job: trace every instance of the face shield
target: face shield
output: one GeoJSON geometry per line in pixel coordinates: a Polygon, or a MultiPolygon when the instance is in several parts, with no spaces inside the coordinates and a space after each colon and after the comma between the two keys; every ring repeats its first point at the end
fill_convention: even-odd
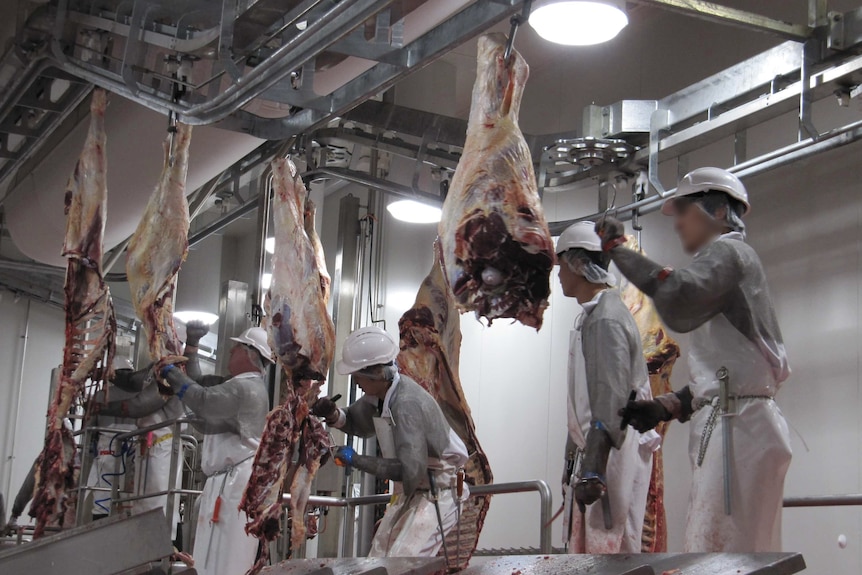
{"type": "Polygon", "coordinates": [[[612,287],[616,286],[617,282],[616,277],[594,261],[593,257],[589,256],[592,252],[577,248],[564,252],[560,257],[573,273],[585,278],[588,282],[601,285],[606,285],[612,287]]]}
{"type": "Polygon", "coordinates": [[[742,203],[729,197],[725,192],[713,190],[674,199],[677,210],[686,205],[694,205],[712,219],[720,223],[728,228],[745,236],[745,225],[742,218],[745,208],[742,203]],[[725,217],[719,221],[716,214],[724,208],[725,217]]]}

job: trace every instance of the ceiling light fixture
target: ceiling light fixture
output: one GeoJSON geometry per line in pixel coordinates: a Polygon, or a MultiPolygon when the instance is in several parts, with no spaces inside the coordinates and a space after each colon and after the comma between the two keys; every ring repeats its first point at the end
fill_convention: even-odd
{"type": "Polygon", "coordinates": [[[265,239],[265,248],[266,252],[270,254],[274,254],[275,244],[275,238],[273,237],[269,237],[265,239]]]}
{"type": "Polygon", "coordinates": [[[387,210],[395,219],[410,223],[426,224],[439,222],[443,211],[438,207],[413,200],[398,200],[387,205],[387,210]]]}
{"type": "Polygon", "coordinates": [[[624,1],[610,0],[540,0],[535,3],[529,18],[529,23],[542,38],[554,43],[572,46],[583,46],[603,43],[615,38],[628,23],[624,1]]]}
{"type": "Polygon", "coordinates": [[[265,290],[270,288],[272,280],[272,273],[264,273],[261,278],[261,283],[260,281],[261,289],[265,290]]]}
{"type": "Polygon", "coordinates": [[[186,324],[193,321],[199,321],[206,325],[213,325],[218,319],[218,315],[209,312],[199,311],[174,311],[174,317],[183,323],[186,324]]]}

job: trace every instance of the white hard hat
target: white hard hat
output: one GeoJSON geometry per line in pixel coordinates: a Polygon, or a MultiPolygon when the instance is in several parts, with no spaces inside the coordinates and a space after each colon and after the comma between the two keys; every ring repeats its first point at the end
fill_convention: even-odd
{"type": "Polygon", "coordinates": [[[114,371],[123,370],[134,370],[133,365],[129,359],[125,357],[119,356],[115,356],[112,363],[112,367],[114,371]]]}
{"type": "Polygon", "coordinates": [[[565,229],[558,238],[556,246],[556,254],[559,255],[571,249],[578,248],[584,249],[588,251],[598,252],[602,252],[601,240],[595,231],[595,223],[588,221],[582,221],[573,224],[565,229]]]}
{"type": "Polygon", "coordinates": [[[269,345],[267,333],[263,328],[257,327],[252,327],[245,330],[240,336],[229,338],[233,341],[250,346],[257,350],[264,358],[270,362],[274,362],[272,355],[272,351],[269,345]]]}
{"type": "Polygon", "coordinates": [[[342,359],[338,361],[336,367],[339,374],[346,375],[354,373],[368,367],[390,363],[395,360],[400,350],[398,343],[392,335],[377,326],[369,326],[355,330],[346,339],[342,351],[342,359]]]}
{"type": "Polygon", "coordinates": [[[666,215],[671,215],[675,214],[674,202],[676,198],[683,197],[698,193],[712,190],[724,192],[744,205],[743,216],[750,211],[750,205],[745,187],[738,177],[724,169],[712,167],[705,167],[696,169],[688,173],[681,179],[673,196],[663,203],[661,211],[666,215]]]}

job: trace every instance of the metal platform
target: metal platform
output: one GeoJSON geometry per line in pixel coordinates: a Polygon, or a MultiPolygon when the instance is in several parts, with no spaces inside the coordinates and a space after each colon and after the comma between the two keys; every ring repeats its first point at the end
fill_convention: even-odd
{"type": "Polygon", "coordinates": [[[70,529],[0,553],[0,573],[8,574],[69,575],[83,574],[90,575],[111,575],[143,566],[170,556],[173,549],[164,513],[161,508],[128,517],[118,516],[101,520],[81,527],[70,529]]]}
{"type": "Polygon", "coordinates": [[[706,554],[685,554],[592,555],[550,555],[498,557],[460,572],[465,575],[571,575],[580,574],[603,575],[788,575],[802,571],[806,566],[802,555],[798,553],[760,553],[738,554],[722,553],[706,554]]]}
{"type": "Polygon", "coordinates": [[[301,559],[285,561],[277,565],[265,568],[260,572],[265,575],[430,575],[445,569],[445,561],[441,558],[403,558],[373,558],[301,559]]]}

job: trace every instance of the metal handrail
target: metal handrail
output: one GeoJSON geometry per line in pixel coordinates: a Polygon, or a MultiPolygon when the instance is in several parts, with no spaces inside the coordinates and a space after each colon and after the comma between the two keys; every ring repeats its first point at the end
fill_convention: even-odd
{"type": "Polygon", "coordinates": [[[844,506],[858,506],[862,505],[862,494],[846,494],[842,495],[807,496],[795,497],[786,497],[783,501],[783,507],[788,508],[813,507],[844,506]]]}
{"type": "MultiPolygon", "coordinates": [[[[540,499],[540,553],[552,553],[551,530],[552,502],[551,489],[545,480],[532,480],[527,481],[470,486],[470,497],[475,497],[504,494],[532,492],[538,492],[540,499]]],[[[352,508],[365,505],[387,504],[391,501],[391,493],[365,496],[353,497],[310,496],[308,500],[309,505],[320,507],[329,507],[352,508]]],[[[281,503],[286,506],[291,500],[291,494],[283,494],[281,503]]]]}

